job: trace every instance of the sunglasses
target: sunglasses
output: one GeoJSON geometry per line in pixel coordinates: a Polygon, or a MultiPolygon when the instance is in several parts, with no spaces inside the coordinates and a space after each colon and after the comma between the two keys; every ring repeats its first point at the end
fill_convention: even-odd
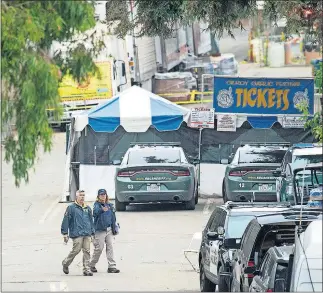
{"type": "Polygon", "coordinates": [[[99,195],[106,195],[106,193],[99,193],[99,195]]]}

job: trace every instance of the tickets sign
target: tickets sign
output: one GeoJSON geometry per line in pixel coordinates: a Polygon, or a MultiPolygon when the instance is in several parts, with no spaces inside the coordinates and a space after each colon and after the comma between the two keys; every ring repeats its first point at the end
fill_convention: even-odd
{"type": "Polygon", "coordinates": [[[213,106],[215,109],[215,113],[265,114],[272,115],[282,114],[283,115],[297,115],[301,114],[296,106],[304,102],[308,105],[309,113],[313,115],[314,109],[314,82],[313,78],[303,79],[260,78],[244,78],[230,77],[214,76],[214,93],[213,106]]]}

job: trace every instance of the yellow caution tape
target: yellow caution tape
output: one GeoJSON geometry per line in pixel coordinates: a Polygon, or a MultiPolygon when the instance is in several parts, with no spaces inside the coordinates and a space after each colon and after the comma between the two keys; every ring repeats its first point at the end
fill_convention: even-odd
{"type": "Polygon", "coordinates": [[[173,103],[178,104],[193,104],[208,103],[213,102],[213,98],[212,100],[208,100],[204,99],[203,100],[189,101],[178,101],[173,103]]]}
{"type": "Polygon", "coordinates": [[[164,96],[174,96],[174,97],[178,95],[183,95],[188,96],[194,94],[201,94],[199,95],[203,94],[205,95],[209,94],[213,94],[213,92],[211,91],[205,92],[201,92],[193,91],[191,92],[181,93],[175,92],[177,93],[157,93],[157,95],[164,96]]]}

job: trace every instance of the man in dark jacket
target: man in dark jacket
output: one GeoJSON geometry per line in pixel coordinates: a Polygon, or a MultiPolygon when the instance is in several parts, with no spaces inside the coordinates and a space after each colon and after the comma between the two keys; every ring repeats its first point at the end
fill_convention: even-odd
{"type": "Polygon", "coordinates": [[[90,207],[84,203],[85,191],[76,191],[76,201],[72,204],[67,207],[62,223],[61,228],[61,232],[64,238],[66,244],[70,237],[73,241],[73,246],[72,250],[66,258],[62,261],[63,268],[63,272],[67,275],[69,272],[69,266],[74,260],[75,256],[79,254],[82,249],[83,251],[83,276],[93,276],[90,270],[89,264],[90,258],[90,246],[91,240],[94,236],[94,228],[92,211],[90,207]]]}
{"type": "Polygon", "coordinates": [[[113,248],[113,236],[117,234],[118,226],[116,222],[115,210],[112,204],[110,203],[105,189],[100,189],[98,192],[97,200],[94,205],[93,210],[94,224],[95,228],[94,251],[92,258],[90,262],[90,268],[92,272],[97,272],[97,269],[95,267],[102,253],[104,246],[106,246],[106,255],[108,262],[108,273],[118,273],[121,271],[116,268],[116,263],[114,259],[113,248]]]}

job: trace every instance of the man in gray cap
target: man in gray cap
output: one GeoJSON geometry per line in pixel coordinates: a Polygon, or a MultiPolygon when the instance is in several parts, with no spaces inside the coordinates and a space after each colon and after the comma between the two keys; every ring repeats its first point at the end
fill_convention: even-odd
{"type": "Polygon", "coordinates": [[[116,268],[116,263],[114,259],[113,246],[113,236],[118,234],[119,225],[116,222],[115,210],[113,205],[109,201],[107,193],[105,189],[99,189],[97,199],[94,205],[93,209],[93,213],[95,229],[94,252],[90,264],[90,268],[92,272],[97,272],[97,269],[95,267],[102,253],[104,246],[106,246],[106,255],[108,262],[108,273],[118,273],[121,271],[116,268]]]}

